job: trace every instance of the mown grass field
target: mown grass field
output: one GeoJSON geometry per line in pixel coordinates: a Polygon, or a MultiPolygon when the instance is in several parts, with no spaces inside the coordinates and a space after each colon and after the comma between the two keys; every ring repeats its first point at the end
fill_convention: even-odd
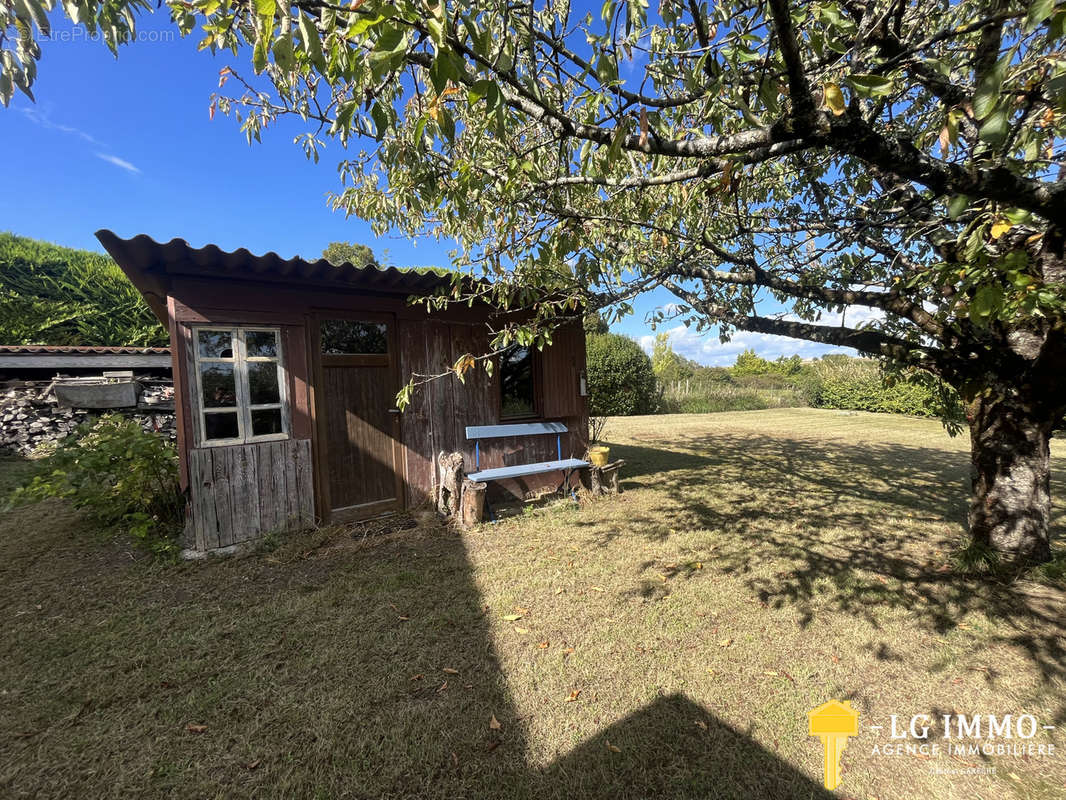
{"type": "MultiPolygon", "coordinates": [[[[581,505],[558,501],[462,535],[436,526],[333,529],[291,538],[274,550],[209,563],[166,566],[97,533],[59,501],[6,511],[0,517],[0,791],[3,797],[823,798],[821,745],[807,734],[805,712],[831,697],[852,700],[863,730],[845,749],[842,796],[856,798],[1057,798],[1066,794],[1066,620],[1062,588],[1028,581],[996,586],[951,570],[951,553],[962,541],[968,471],[965,440],[950,440],[935,421],[792,408],[756,412],[611,420],[606,439],[627,463],[623,495],[581,505]],[[891,714],[1031,713],[1057,730],[1041,731],[1033,741],[1058,746],[1055,758],[874,756],[870,749],[888,738],[866,726],[887,723],[891,714]],[[933,770],[988,768],[996,774],[944,775],[933,770]]],[[[1063,442],[1054,449],[1057,536],[1064,539],[1063,442]]],[[[0,461],[0,484],[13,485],[22,465],[0,461]]]]}

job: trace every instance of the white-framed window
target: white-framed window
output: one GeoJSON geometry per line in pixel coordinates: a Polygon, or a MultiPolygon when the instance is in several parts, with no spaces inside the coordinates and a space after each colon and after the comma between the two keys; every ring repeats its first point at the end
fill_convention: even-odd
{"type": "Polygon", "coordinates": [[[236,327],[199,326],[192,328],[199,441],[200,447],[285,439],[289,437],[285,372],[282,357],[280,329],[265,327],[236,327]]]}

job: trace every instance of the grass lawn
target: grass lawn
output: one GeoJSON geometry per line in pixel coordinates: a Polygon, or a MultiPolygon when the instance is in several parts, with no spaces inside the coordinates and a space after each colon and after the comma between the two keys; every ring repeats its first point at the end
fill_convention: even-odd
{"type": "MultiPolygon", "coordinates": [[[[425,525],[368,537],[366,528],[331,529],[291,538],[269,553],[168,567],[97,533],[60,501],[0,513],[0,797],[769,798],[825,798],[821,744],[807,735],[806,711],[835,696],[860,710],[860,735],[847,744],[839,796],[862,798],[1062,798],[1066,792],[1066,619],[1062,589],[1030,582],[992,586],[950,571],[950,554],[962,541],[968,467],[965,439],[949,439],[936,422],[866,414],[792,409],[611,420],[607,435],[614,456],[627,459],[623,495],[582,505],[558,501],[465,534],[425,525]],[[1045,725],[1030,742],[1056,745],[1055,757],[875,756],[893,712],[906,724],[912,714],[1032,714],[1045,725]],[[990,767],[995,774],[936,774],[990,767]]],[[[1055,444],[1056,534],[1064,539],[1064,445],[1055,444]]],[[[0,492],[23,467],[0,461],[0,492]]]]}

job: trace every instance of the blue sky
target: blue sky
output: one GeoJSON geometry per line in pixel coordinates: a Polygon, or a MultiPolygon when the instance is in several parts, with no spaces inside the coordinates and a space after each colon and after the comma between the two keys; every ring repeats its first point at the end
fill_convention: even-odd
{"type": "MultiPolygon", "coordinates": [[[[265,132],[262,143],[248,145],[231,117],[208,118],[209,97],[217,87],[219,70],[234,61],[232,55],[196,51],[196,36],[181,40],[162,13],[140,18],[140,40],[121,49],[116,60],[100,41],[92,41],[56,13],[52,40],[43,41],[34,104],[18,92],[9,109],[0,109],[0,146],[7,155],[0,197],[0,229],[81,249],[101,250],[92,232],[107,227],[124,237],[144,233],[162,241],[181,236],[197,247],[211,242],[227,250],[245,247],[257,253],[273,250],[283,256],[317,257],[331,240],[362,241],[397,266],[447,264],[447,245],[428,240],[414,243],[402,237],[375,238],[366,223],[329,210],[325,195],[339,186],[334,168],[344,153],[337,143],[327,145],[318,164],[308,161],[291,139],[303,128],[289,123],[265,132]]],[[[704,364],[732,364],[738,352],[750,346],[768,358],[798,352],[807,357],[825,352],[827,348],[799,341],[743,333],[726,346],[713,334],[699,337],[672,325],[675,350],[704,364]]],[[[644,315],[674,298],[663,289],[640,298],[635,314],[612,327],[650,346],[652,333],[644,315]]]]}

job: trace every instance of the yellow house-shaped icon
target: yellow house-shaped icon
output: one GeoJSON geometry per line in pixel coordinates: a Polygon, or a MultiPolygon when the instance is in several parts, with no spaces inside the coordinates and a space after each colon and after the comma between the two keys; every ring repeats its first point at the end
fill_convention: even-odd
{"type": "Polygon", "coordinates": [[[809,726],[809,734],[813,736],[832,735],[858,736],[858,722],[859,712],[851,708],[850,701],[842,701],[831,700],[808,712],[809,726]]]}

